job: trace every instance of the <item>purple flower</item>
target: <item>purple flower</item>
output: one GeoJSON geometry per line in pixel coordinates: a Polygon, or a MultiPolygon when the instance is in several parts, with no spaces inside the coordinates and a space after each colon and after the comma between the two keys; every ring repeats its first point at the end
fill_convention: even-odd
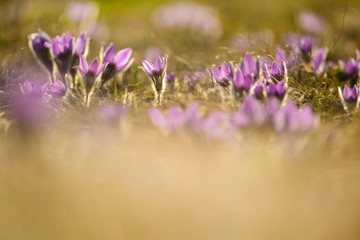
{"type": "Polygon", "coordinates": [[[102,121],[106,122],[111,124],[118,123],[121,118],[122,117],[123,117],[125,113],[125,109],[123,105],[119,104],[105,104],[101,106],[99,110],[99,116],[102,121]]]}
{"type": "Polygon", "coordinates": [[[261,126],[265,124],[267,122],[268,118],[268,113],[266,109],[263,104],[254,98],[252,97],[247,97],[239,111],[235,113],[233,117],[233,121],[236,125],[240,127],[261,126]]]}
{"type": "Polygon", "coordinates": [[[82,32],[79,37],[75,40],[74,49],[75,53],[77,56],[84,55],[86,50],[87,45],[87,41],[88,41],[86,37],[86,33],[84,32],[82,32]]]}
{"type": "Polygon", "coordinates": [[[142,61],[143,69],[150,79],[151,81],[154,92],[157,94],[161,92],[165,92],[166,88],[166,79],[167,61],[167,57],[162,57],[158,56],[155,61],[154,65],[149,62],[145,60],[142,61]]]}
{"type": "Polygon", "coordinates": [[[96,78],[101,74],[104,69],[106,65],[107,64],[101,64],[100,66],[98,58],[95,58],[91,64],[90,67],[88,64],[84,56],[82,54],[80,57],[80,65],[76,67],[80,72],[83,78],[84,77],[89,76],[89,75],[94,77],[95,78],[96,78]]]}
{"type": "Polygon", "coordinates": [[[176,73],[174,72],[170,72],[172,73],[167,74],[166,79],[168,83],[174,83],[174,82],[176,78],[176,73]]]}
{"type": "Polygon", "coordinates": [[[212,68],[213,69],[208,69],[208,71],[215,85],[215,86],[228,87],[230,82],[231,81],[232,81],[234,76],[233,71],[231,64],[228,64],[224,62],[225,63],[222,63],[220,67],[218,67],[214,65],[212,68]]]}
{"type": "Polygon", "coordinates": [[[38,99],[42,99],[45,95],[47,89],[50,83],[51,82],[47,82],[43,84],[40,83],[40,81],[36,81],[32,84],[27,80],[26,80],[22,83],[24,84],[19,84],[20,89],[22,93],[25,97],[28,97],[35,100],[38,99]]]}
{"type": "Polygon", "coordinates": [[[299,110],[297,108],[293,102],[289,102],[286,106],[278,110],[273,117],[273,123],[276,131],[285,131],[287,130],[291,132],[296,132],[300,133],[308,131],[313,127],[316,121],[316,118],[310,107],[306,106],[299,110]]]}
{"type": "Polygon", "coordinates": [[[272,83],[267,86],[267,96],[270,97],[275,97],[279,99],[279,100],[283,100],[285,97],[286,93],[286,89],[285,82],[283,81],[278,82],[280,83],[274,84],[272,83]]]}
{"type": "Polygon", "coordinates": [[[59,73],[63,76],[68,72],[71,66],[74,48],[73,47],[73,42],[74,40],[71,34],[71,33],[68,32],[60,36],[55,37],[48,46],[49,46],[53,55],[54,59],[55,62],[58,68],[59,73]]]}
{"type": "Polygon", "coordinates": [[[79,60],[81,55],[85,56],[87,55],[88,45],[89,40],[90,39],[86,38],[86,33],[84,32],[80,34],[80,35],[75,41],[74,39],[74,44],[73,57],[72,62],[70,66],[70,72],[73,79],[75,79],[76,71],[77,70],[73,67],[76,66],[79,64],[79,60]]]}
{"type": "Polygon", "coordinates": [[[61,98],[66,94],[67,88],[65,84],[61,81],[57,79],[54,83],[50,83],[46,92],[54,98],[61,98]]]}
{"type": "Polygon", "coordinates": [[[266,63],[265,67],[267,70],[269,77],[275,78],[277,80],[282,80],[284,77],[284,71],[283,62],[279,63],[273,62],[272,64],[268,65],[266,63]]]}
{"type": "Polygon", "coordinates": [[[358,89],[356,85],[351,89],[347,86],[349,85],[345,85],[344,89],[343,90],[343,96],[344,100],[348,103],[356,103],[358,99],[359,95],[358,89]]]}
{"type": "Polygon", "coordinates": [[[29,36],[29,46],[32,52],[38,61],[52,74],[53,70],[53,64],[50,51],[48,47],[47,47],[51,40],[49,36],[44,32],[42,31],[37,32],[39,33],[34,33],[29,36]]]}
{"type": "Polygon", "coordinates": [[[220,111],[213,111],[209,116],[202,120],[201,125],[201,132],[210,138],[217,139],[225,140],[230,138],[233,137],[236,132],[236,128],[235,127],[230,120],[231,120],[231,116],[228,113],[220,111]]]}
{"type": "Polygon", "coordinates": [[[196,86],[196,84],[200,83],[204,83],[207,77],[207,74],[205,72],[201,71],[197,71],[193,72],[190,72],[186,74],[185,73],[184,80],[187,84],[189,86],[192,88],[196,86]]]}
{"type": "Polygon", "coordinates": [[[246,75],[246,77],[243,76],[242,70],[238,69],[236,72],[235,77],[233,81],[234,87],[236,92],[237,91],[242,91],[249,92],[250,89],[252,84],[252,79],[250,75],[246,75]]]}
{"type": "Polygon", "coordinates": [[[303,30],[307,32],[312,33],[318,34],[324,32],[325,27],[325,23],[324,20],[314,13],[310,11],[301,11],[298,17],[298,21],[300,26],[303,30]]]}
{"type": "Polygon", "coordinates": [[[163,115],[159,109],[155,108],[150,109],[149,112],[149,116],[154,125],[159,128],[167,132],[173,132],[184,125],[185,124],[185,120],[183,112],[181,108],[177,106],[174,106],[169,109],[167,117],[163,115]]]}
{"type": "Polygon", "coordinates": [[[359,63],[354,58],[350,58],[347,63],[341,60],[339,62],[340,67],[345,71],[349,78],[357,77],[359,73],[359,68],[358,70],[359,63]]]}
{"type": "Polygon", "coordinates": [[[240,65],[240,67],[242,71],[244,77],[250,76],[253,77],[258,75],[259,71],[257,64],[254,60],[252,56],[248,53],[246,53],[243,60],[242,61],[240,65]]]}
{"type": "Polygon", "coordinates": [[[257,99],[260,100],[264,99],[265,95],[264,86],[262,83],[257,83],[253,88],[252,94],[251,95],[257,99]]]}
{"type": "Polygon", "coordinates": [[[322,49],[318,49],[313,53],[312,58],[312,62],[311,60],[312,67],[316,74],[320,75],[324,73],[326,69],[325,68],[327,55],[328,53],[328,49],[326,48],[320,48],[322,49]]]}
{"type": "Polygon", "coordinates": [[[311,37],[307,37],[309,36],[305,37],[302,37],[300,40],[299,44],[299,48],[302,53],[302,54],[307,55],[307,54],[311,54],[313,45],[313,41],[312,41],[311,37]]]}
{"type": "Polygon", "coordinates": [[[106,83],[106,82],[114,77],[117,73],[124,72],[131,65],[133,61],[131,58],[132,53],[132,49],[128,48],[122,50],[116,53],[115,52],[115,46],[112,42],[105,51],[104,54],[103,59],[103,63],[107,63],[107,66],[106,66],[102,75],[102,84],[106,83]]]}
{"type": "Polygon", "coordinates": [[[348,86],[349,85],[345,85],[342,91],[340,87],[338,89],[339,95],[345,111],[353,110],[354,107],[359,108],[359,90],[357,86],[355,84],[351,90],[348,86]]]}
{"type": "Polygon", "coordinates": [[[24,97],[20,97],[12,104],[11,110],[16,122],[19,126],[21,128],[28,131],[43,130],[46,125],[50,123],[51,118],[53,115],[48,107],[41,101],[35,99],[24,97]]]}
{"type": "Polygon", "coordinates": [[[89,96],[94,87],[95,83],[96,80],[103,71],[106,66],[106,64],[99,64],[98,58],[94,59],[90,66],[88,64],[84,56],[82,54],[80,57],[80,65],[75,67],[79,70],[79,71],[82,77],[82,81],[85,89],[85,102],[87,106],[89,103],[89,96]]]}
{"type": "Polygon", "coordinates": [[[193,102],[193,103],[189,104],[187,108],[183,111],[180,107],[176,106],[171,107],[168,111],[167,116],[161,113],[161,111],[157,108],[153,108],[149,110],[149,116],[153,124],[158,128],[166,132],[167,133],[171,133],[176,131],[180,128],[188,127],[191,129],[198,131],[201,127],[202,123],[202,119],[198,112],[199,107],[197,103],[193,102]]]}

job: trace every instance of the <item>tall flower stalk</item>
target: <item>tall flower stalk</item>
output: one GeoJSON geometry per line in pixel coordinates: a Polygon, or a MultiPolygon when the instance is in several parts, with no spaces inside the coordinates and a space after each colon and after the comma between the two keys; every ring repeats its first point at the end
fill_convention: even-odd
{"type": "Polygon", "coordinates": [[[164,95],[166,91],[167,81],[166,77],[167,73],[167,64],[168,58],[166,57],[162,57],[158,56],[155,61],[154,65],[151,63],[145,60],[142,61],[143,68],[142,68],[149,78],[151,82],[152,87],[155,94],[155,102],[160,103],[162,102],[164,95]]]}
{"type": "Polygon", "coordinates": [[[84,56],[82,54],[80,57],[80,65],[76,67],[79,71],[82,79],[82,84],[84,88],[85,95],[84,100],[85,105],[89,108],[90,103],[90,99],[98,82],[99,77],[102,73],[104,69],[106,66],[106,64],[100,64],[98,58],[95,58],[91,64],[89,66],[84,56]]]}

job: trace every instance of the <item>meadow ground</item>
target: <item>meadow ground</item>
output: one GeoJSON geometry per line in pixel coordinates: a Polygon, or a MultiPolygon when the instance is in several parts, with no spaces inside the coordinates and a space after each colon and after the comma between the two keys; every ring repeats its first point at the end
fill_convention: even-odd
{"type": "MultiPolygon", "coordinates": [[[[159,0],[143,1],[100,1],[96,4],[80,6],[80,11],[71,1],[0,1],[1,24],[0,41],[0,204],[0,239],[216,239],[360,239],[360,151],[357,146],[360,141],[359,115],[356,106],[359,102],[358,85],[360,61],[360,13],[360,4],[356,1],[221,1],[204,0],[194,3],[159,0]],[[36,59],[28,46],[28,36],[39,28],[53,37],[69,31],[76,37],[85,29],[91,38],[87,59],[90,63],[99,53],[102,44],[115,43],[117,50],[131,48],[133,61],[103,87],[91,86],[89,106],[84,101],[88,76],[78,69],[73,78],[74,86],[67,86],[62,94],[61,84],[52,83],[35,99],[34,84],[27,93],[24,81],[45,83],[51,75],[36,59]],[[157,55],[169,57],[164,72],[177,74],[172,81],[169,77],[165,94],[156,90],[159,76],[148,71],[142,60],[153,62],[157,55]],[[250,53],[257,65],[251,75],[251,88],[237,91],[237,80],[244,84],[248,60],[245,53],[250,53]],[[279,91],[274,94],[280,104],[272,109],[270,85],[285,82],[285,97],[279,91]],[[307,53],[301,43],[307,37],[311,39],[311,48],[307,53]],[[317,65],[316,57],[321,49],[326,49],[326,54],[317,65]],[[279,46],[288,58],[278,61],[279,46]],[[343,91],[345,83],[354,91],[353,95],[343,91]],[[197,107],[192,114],[186,112],[195,101],[197,107]],[[346,67],[351,57],[355,61],[354,68],[346,67]],[[226,67],[214,68],[226,61],[226,67]],[[158,93],[163,99],[153,100],[158,93]],[[239,70],[244,76],[237,79],[239,70]],[[265,87],[257,93],[257,86],[265,87]],[[345,60],[344,67],[338,60],[345,60]],[[289,105],[293,101],[295,110],[289,105]]],[[[50,46],[54,66],[61,75],[54,48],[50,46]]],[[[166,79],[161,73],[160,88],[166,79]]],[[[61,80],[69,85],[68,77],[61,80]]]]}

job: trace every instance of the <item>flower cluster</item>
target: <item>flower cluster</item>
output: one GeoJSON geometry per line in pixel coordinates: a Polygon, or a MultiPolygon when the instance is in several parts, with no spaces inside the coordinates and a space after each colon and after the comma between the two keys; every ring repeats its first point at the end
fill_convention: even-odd
{"type": "Polygon", "coordinates": [[[69,89],[75,94],[80,91],[84,93],[84,102],[86,106],[89,106],[90,99],[96,88],[100,89],[104,88],[105,84],[116,77],[117,75],[126,71],[132,64],[134,60],[132,57],[132,49],[127,48],[115,53],[115,46],[112,42],[104,52],[103,48],[100,54],[100,60],[96,57],[89,66],[86,59],[88,48],[89,39],[87,38],[85,33],[81,33],[78,38],[73,37],[69,32],[51,39],[45,32],[39,31],[38,33],[34,33],[29,36],[29,46],[36,58],[40,63],[51,75],[51,84],[49,84],[49,94],[57,98],[64,96],[69,89]]]}
{"type": "Polygon", "coordinates": [[[224,88],[229,93],[230,93],[237,98],[244,96],[252,96],[258,99],[262,99],[275,97],[282,101],[285,97],[287,92],[287,83],[288,79],[286,62],[284,61],[285,57],[278,56],[276,61],[271,61],[267,58],[263,57],[255,60],[248,52],[240,63],[234,63],[232,62],[228,63],[224,62],[221,66],[218,67],[214,65],[211,69],[207,69],[215,86],[224,88]]]}
{"type": "Polygon", "coordinates": [[[310,107],[306,106],[300,109],[297,108],[293,102],[288,102],[286,105],[282,106],[279,100],[274,98],[266,103],[259,101],[252,97],[247,97],[243,104],[237,112],[231,113],[219,111],[215,111],[206,116],[202,114],[197,103],[191,103],[184,111],[178,106],[174,106],[169,109],[167,115],[163,114],[158,108],[153,108],[149,110],[149,117],[154,125],[166,133],[173,133],[181,129],[189,129],[198,133],[214,138],[227,138],[235,135],[238,130],[253,127],[270,127],[279,132],[288,131],[286,132],[300,133],[307,132],[315,125],[317,118],[310,107]]]}

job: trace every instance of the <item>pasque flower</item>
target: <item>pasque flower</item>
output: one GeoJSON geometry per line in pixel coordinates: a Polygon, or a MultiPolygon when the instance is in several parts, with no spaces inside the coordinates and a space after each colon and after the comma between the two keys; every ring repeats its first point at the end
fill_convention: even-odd
{"type": "Polygon", "coordinates": [[[340,68],[344,70],[349,78],[353,78],[358,76],[359,74],[359,67],[360,61],[357,61],[353,58],[352,58],[348,60],[349,61],[345,63],[344,61],[340,60],[339,62],[340,68]]]}
{"type": "Polygon", "coordinates": [[[257,82],[253,87],[252,89],[251,96],[255,97],[256,99],[260,100],[264,99],[266,95],[264,83],[260,82],[257,82]]]}
{"type": "Polygon", "coordinates": [[[351,110],[355,107],[358,108],[359,106],[359,90],[357,86],[355,85],[351,88],[346,84],[343,89],[342,91],[340,87],[338,89],[340,98],[342,102],[345,111],[347,111],[351,110]]]}
{"type": "Polygon", "coordinates": [[[121,118],[125,115],[125,108],[123,105],[115,103],[109,104],[111,103],[107,103],[107,104],[102,105],[99,110],[99,117],[102,121],[110,124],[114,124],[118,123],[121,118]]]}
{"type": "Polygon", "coordinates": [[[285,97],[287,91],[286,89],[286,85],[284,81],[281,81],[276,84],[272,83],[269,84],[266,89],[268,99],[270,97],[275,97],[282,101],[285,97]]]}
{"type": "Polygon", "coordinates": [[[276,131],[288,131],[298,133],[309,131],[315,124],[317,119],[310,107],[306,106],[300,109],[297,108],[293,102],[289,102],[287,105],[277,111],[273,116],[273,124],[276,131]]]}
{"type": "Polygon", "coordinates": [[[300,40],[299,44],[299,48],[302,54],[305,55],[311,54],[313,46],[313,42],[311,37],[305,36],[307,37],[302,37],[300,40]]]}
{"type": "Polygon", "coordinates": [[[72,63],[71,62],[70,71],[71,75],[73,78],[74,80],[76,73],[76,69],[73,67],[79,64],[79,60],[81,55],[87,56],[88,46],[89,40],[90,39],[86,38],[86,33],[84,32],[80,34],[80,36],[75,40],[74,38],[74,47],[72,63]]]}
{"type": "Polygon", "coordinates": [[[43,96],[44,98],[47,89],[50,83],[51,82],[47,82],[43,84],[40,83],[40,81],[36,81],[33,83],[31,83],[27,80],[26,80],[21,84],[19,84],[20,89],[22,93],[25,97],[28,97],[35,100],[36,99],[42,99],[43,96]]]}
{"type": "Polygon", "coordinates": [[[166,57],[162,57],[158,56],[155,61],[154,65],[149,62],[145,60],[142,61],[143,69],[151,81],[152,86],[155,93],[155,97],[156,99],[163,94],[166,90],[166,86],[167,80],[166,81],[167,67],[167,62],[168,58],[166,57]]]}
{"type": "Polygon", "coordinates": [[[52,61],[50,49],[48,48],[48,44],[49,44],[51,40],[49,36],[44,32],[40,30],[36,33],[34,33],[29,36],[29,47],[36,58],[45,68],[51,75],[53,72],[53,61],[52,61]]]}
{"type": "Polygon", "coordinates": [[[214,65],[212,68],[213,69],[208,69],[208,71],[212,79],[215,86],[228,87],[231,81],[233,81],[234,76],[233,69],[232,65],[224,62],[218,67],[214,65]]]}
{"type": "Polygon", "coordinates": [[[255,61],[252,56],[248,53],[246,53],[243,60],[242,61],[240,65],[240,69],[241,69],[244,76],[245,77],[249,76],[256,77],[259,73],[259,67],[258,62],[255,61]]]}
{"type": "Polygon", "coordinates": [[[59,72],[63,77],[67,73],[71,66],[73,55],[73,38],[70,32],[63,34],[62,36],[58,36],[51,40],[49,47],[51,48],[51,51],[53,55],[53,58],[57,66],[59,72]]]}
{"type": "Polygon", "coordinates": [[[57,79],[54,83],[50,83],[48,86],[47,93],[53,97],[54,98],[61,98],[66,94],[67,88],[65,84],[61,81],[57,79]]]}
{"type": "Polygon", "coordinates": [[[326,26],[324,20],[319,16],[315,13],[310,11],[301,11],[298,17],[298,21],[300,26],[303,30],[307,32],[312,33],[318,34],[324,31],[326,26]]]}
{"type": "Polygon", "coordinates": [[[116,53],[115,50],[115,46],[112,42],[105,51],[103,55],[103,59],[102,62],[107,64],[104,70],[101,78],[102,84],[104,84],[109,80],[113,78],[117,74],[121,72],[123,72],[130,67],[134,60],[135,59],[131,59],[132,51],[132,49],[128,48],[121,50],[120,51],[116,53]]]}
{"type": "Polygon", "coordinates": [[[246,75],[244,78],[244,73],[243,75],[242,70],[238,69],[236,72],[235,77],[233,81],[235,91],[242,91],[249,92],[250,89],[252,84],[252,79],[250,75],[246,75]]]}
{"type": "MultiPolygon", "coordinates": [[[[69,31],[61,36],[57,36],[53,39],[51,41],[48,45],[52,53],[53,59],[62,78],[64,79],[65,74],[67,74],[75,65],[79,63],[79,57],[82,55],[86,55],[87,46],[88,40],[85,33],[81,33],[79,37],[76,40],[69,31]]],[[[73,78],[74,76],[74,72],[72,72],[73,78]]]]}
{"type": "Polygon", "coordinates": [[[106,66],[106,64],[100,64],[98,58],[94,59],[90,66],[88,64],[84,56],[82,54],[80,57],[80,65],[76,67],[79,71],[81,75],[82,79],[82,81],[85,91],[85,102],[88,107],[89,101],[89,96],[94,88],[96,81],[99,76],[103,71],[106,66]]]}
{"type": "Polygon", "coordinates": [[[326,69],[326,60],[328,52],[328,49],[326,48],[320,48],[322,49],[317,49],[313,54],[311,63],[312,67],[316,74],[320,75],[324,73],[326,69]]]}

